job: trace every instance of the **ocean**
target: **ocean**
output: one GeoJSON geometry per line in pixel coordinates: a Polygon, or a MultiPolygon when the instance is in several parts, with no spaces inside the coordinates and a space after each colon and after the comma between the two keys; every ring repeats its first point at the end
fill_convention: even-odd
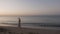
{"type": "MultiPolygon", "coordinates": [[[[60,16],[19,16],[21,20],[21,27],[60,27],[60,16]]],[[[0,24],[6,24],[3,26],[8,25],[6,26],[10,25],[18,27],[18,16],[0,16],[0,24]]]]}

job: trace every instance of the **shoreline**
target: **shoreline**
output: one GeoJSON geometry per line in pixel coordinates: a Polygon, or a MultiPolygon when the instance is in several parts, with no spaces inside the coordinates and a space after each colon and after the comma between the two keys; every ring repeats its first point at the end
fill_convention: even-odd
{"type": "MultiPolygon", "coordinates": [[[[21,26],[21,28],[27,28],[38,29],[47,29],[56,30],[60,30],[60,27],[39,27],[27,26],[21,26]]],[[[0,27],[13,27],[18,28],[18,26],[12,25],[0,24],[0,27]]]]}
{"type": "Polygon", "coordinates": [[[17,27],[5,26],[0,26],[0,28],[7,29],[8,31],[6,32],[9,32],[17,34],[17,33],[20,34],[21,33],[26,34],[30,33],[34,33],[38,34],[36,33],[43,34],[56,34],[60,33],[60,30],[57,30],[53,29],[55,30],[51,29],[43,29],[39,28],[41,29],[31,28],[27,28],[23,27],[21,28],[17,27]]]}

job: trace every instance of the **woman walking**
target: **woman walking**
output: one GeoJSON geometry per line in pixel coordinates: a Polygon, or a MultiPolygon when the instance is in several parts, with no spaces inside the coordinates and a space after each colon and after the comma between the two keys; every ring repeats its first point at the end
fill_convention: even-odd
{"type": "Polygon", "coordinates": [[[22,28],[21,27],[21,20],[19,16],[18,21],[18,27],[22,28]]]}

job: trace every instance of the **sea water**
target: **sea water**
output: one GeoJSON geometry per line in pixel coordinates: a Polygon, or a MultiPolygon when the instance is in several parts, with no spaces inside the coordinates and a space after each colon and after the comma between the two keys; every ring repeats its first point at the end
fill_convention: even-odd
{"type": "MultiPolygon", "coordinates": [[[[19,16],[21,20],[21,26],[24,27],[60,27],[60,16],[19,16]]],[[[0,16],[0,24],[11,25],[12,25],[17,27],[18,23],[18,17],[16,16],[0,16]]]]}

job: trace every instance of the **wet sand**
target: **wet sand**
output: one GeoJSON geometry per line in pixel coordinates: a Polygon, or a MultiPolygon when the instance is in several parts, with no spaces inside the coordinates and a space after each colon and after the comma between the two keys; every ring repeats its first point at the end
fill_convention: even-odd
{"type": "Polygon", "coordinates": [[[60,30],[56,30],[54,29],[55,30],[51,29],[42,29],[38,28],[40,29],[32,28],[23,28],[25,27],[22,28],[16,27],[4,26],[0,26],[0,30],[3,29],[3,32],[0,31],[0,34],[60,34],[60,30]],[[7,31],[4,31],[5,30],[7,31]]]}

